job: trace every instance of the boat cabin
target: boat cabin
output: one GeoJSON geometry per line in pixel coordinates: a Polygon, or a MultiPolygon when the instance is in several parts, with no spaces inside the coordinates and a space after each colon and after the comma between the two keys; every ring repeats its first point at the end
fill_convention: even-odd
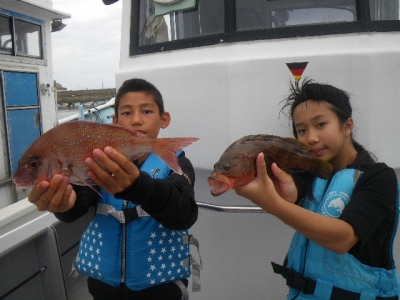
{"type": "Polygon", "coordinates": [[[61,22],[70,15],[52,9],[50,0],[19,1],[3,0],[0,6],[0,108],[2,119],[0,126],[2,136],[0,164],[5,167],[0,167],[0,208],[5,207],[25,197],[25,191],[16,191],[11,179],[12,175],[15,171],[20,157],[29,145],[42,133],[53,127],[56,123],[56,106],[51,54],[51,33],[62,29],[65,25],[61,22]]]}

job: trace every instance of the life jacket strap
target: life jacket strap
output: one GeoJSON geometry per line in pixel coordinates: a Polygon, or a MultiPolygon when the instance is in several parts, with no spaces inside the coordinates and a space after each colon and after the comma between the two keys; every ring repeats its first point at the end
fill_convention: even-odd
{"type": "Polygon", "coordinates": [[[187,266],[191,265],[192,273],[192,290],[193,292],[197,292],[201,290],[200,273],[201,268],[202,270],[203,264],[202,259],[200,253],[198,240],[192,235],[188,235],[183,237],[183,242],[184,244],[193,245],[197,248],[200,262],[200,265],[197,261],[191,254],[183,262],[183,267],[187,267],[187,266]]]}
{"type": "Polygon", "coordinates": [[[281,275],[285,278],[286,278],[286,284],[290,287],[294,289],[298,290],[304,293],[305,294],[314,294],[316,283],[316,281],[310,278],[306,277],[305,277],[301,274],[273,262],[271,262],[273,269],[274,272],[281,275]]]}
{"type": "Polygon", "coordinates": [[[115,207],[111,205],[99,203],[97,205],[96,213],[99,214],[112,216],[116,218],[120,223],[128,223],[134,220],[138,219],[142,217],[146,217],[150,216],[147,212],[142,209],[140,205],[138,205],[133,208],[126,208],[120,211],[116,211],[115,207]]]}
{"type": "MultiPolygon", "coordinates": [[[[314,294],[316,287],[316,280],[306,277],[299,273],[293,270],[272,262],[271,262],[274,272],[283,276],[286,280],[286,284],[290,287],[299,291],[305,294],[314,294]]],[[[366,295],[359,293],[353,292],[346,290],[333,286],[333,287],[330,299],[333,300],[337,299],[356,300],[370,299],[377,300],[399,300],[398,296],[387,297],[375,296],[370,297],[370,294],[366,295]]]]}
{"type": "Polygon", "coordinates": [[[183,300],[187,300],[189,299],[189,295],[186,285],[180,280],[178,280],[173,283],[177,284],[180,289],[182,293],[182,296],[183,300]]]}

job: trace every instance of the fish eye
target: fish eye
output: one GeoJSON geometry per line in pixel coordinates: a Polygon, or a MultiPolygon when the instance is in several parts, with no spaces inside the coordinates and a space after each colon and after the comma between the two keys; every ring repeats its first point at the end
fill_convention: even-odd
{"type": "Polygon", "coordinates": [[[29,167],[32,169],[36,169],[39,165],[39,161],[36,159],[32,160],[29,162],[29,167]]]}
{"type": "Polygon", "coordinates": [[[231,169],[231,165],[229,163],[225,163],[223,166],[224,170],[229,171],[231,169]]]}

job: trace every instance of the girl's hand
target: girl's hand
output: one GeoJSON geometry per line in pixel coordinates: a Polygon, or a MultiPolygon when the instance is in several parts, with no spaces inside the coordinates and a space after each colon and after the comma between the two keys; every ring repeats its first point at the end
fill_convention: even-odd
{"type": "Polygon", "coordinates": [[[295,203],[297,199],[298,193],[297,188],[291,175],[288,174],[281,169],[276,165],[276,163],[271,164],[271,169],[273,176],[271,179],[273,180],[275,187],[280,196],[292,203],[295,203]]]}
{"type": "Polygon", "coordinates": [[[89,158],[85,159],[85,163],[89,168],[87,174],[91,180],[104,189],[108,193],[113,195],[124,190],[133,184],[139,176],[140,172],[136,166],[123,155],[111,147],[106,147],[103,151],[99,149],[95,149],[93,152],[93,156],[106,167],[109,172],[106,171],[97,164],[93,159],[89,158]]]}
{"type": "Polygon", "coordinates": [[[43,181],[37,184],[29,193],[28,197],[28,201],[36,205],[39,211],[59,212],[66,212],[74,206],[76,199],[76,194],[72,187],[69,183],[68,177],[64,177],[58,174],[52,178],[50,182],[47,181],[43,181]]]}

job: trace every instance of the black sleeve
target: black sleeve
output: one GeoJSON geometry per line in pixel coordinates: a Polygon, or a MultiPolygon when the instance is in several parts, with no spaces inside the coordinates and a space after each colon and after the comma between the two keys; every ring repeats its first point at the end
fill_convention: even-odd
{"type": "Polygon", "coordinates": [[[349,203],[345,208],[340,218],[352,225],[359,240],[359,246],[361,247],[371,239],[371,236],[376,234],[381,231],[383,236],[389,232],[393,231],[395,215],[397,210],[396,204],[397,198],[397,178],[394,170],[382,163],[378,163],[364,171],[357,182],[353,194],[349,203]]]}
{"type": "Polygon", "coordinates": [[[87,213],[88,209],[93,206],[97,203],[98,195],[94,190],[89,187],[85,186],[73,185],[73,188],[77,195],[77,199],[74,206],[69,210],[63,213],[54,213],[55,217],[59,220],[63,222],[70,223],[78,219],[87,213]]]}
{"type": "Polygon", "coordinates": [[[190,161],[184,155],[184,151],[178,158],[179,164],[184,174],[180,175],[171,171],[167,179],[153,179],[149,174],[142,172],[134,184],[122,192],[115,194],[115,198],[127,200],[139,205],[155,219],[170,229],[182,230],[190,228],[194,224],[197,219],[198,213],[198,209],[197,204],[194,198],[194,187],[195,175],[193,167],[190,161]]]}

